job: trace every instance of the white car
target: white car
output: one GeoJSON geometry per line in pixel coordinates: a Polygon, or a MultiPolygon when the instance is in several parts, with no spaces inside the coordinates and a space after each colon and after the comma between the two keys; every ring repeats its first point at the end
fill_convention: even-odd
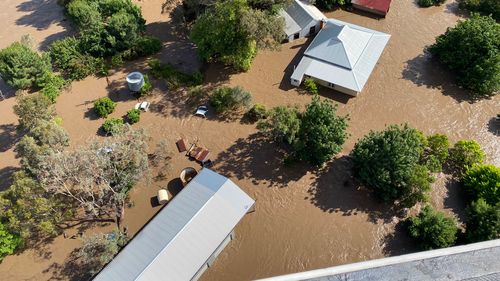
{"type": "Polygon", "coordinates": [[[195,114],[195,116],[199,116],[205,118],[206,118],[206,114],[208,111],[208,110],[207,106],[202,105],[204,106],[199,106],[196,111],[195,114]]]}
{"type": "Polygon", "coordinates": [[[141,103],[137,103],[134,108],[137,109],[143,110],[144,111],[148,111],[150,104],[149,102],[145,101],[141,103]]]}

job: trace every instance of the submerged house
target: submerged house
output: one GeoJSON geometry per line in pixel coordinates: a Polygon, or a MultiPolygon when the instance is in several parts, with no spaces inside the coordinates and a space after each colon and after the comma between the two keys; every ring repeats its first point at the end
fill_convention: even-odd
{"type": "Polygon", "coordinates": [[[285,27],[284,32],[285,41],[290,41],[312,35],[316,34],[321,28],[322,20],[326,18],[321,11],[320,11],[313,5],[303,1],[298,0],[294,0],[286,9],[280,11],[279,15],[283,17],[285,21],[285,27]]]}
{"type": "Polygon", "coordinates": [[[291,84],[295,86],[299,86],[305,78],[312,78],[322,85],[350,95],[355,96],[362,90],[389,40],[391,35],[334,19],[328,19],[323,27],[308,47],[299,63],[295,68],[291,78],[291,84]]]}
{"type": "Polygon", "coordinates": [[[169,203],[152,218],[118,254],[94,279],[94,281],[152,281],[169,280],[174,281],[197,280],[214,261],[216,257],[234,237],[233,230],[246,213],[252,210],[255,201],[251,198],[229,179],[208,169],[204,168],[169,203]]]}

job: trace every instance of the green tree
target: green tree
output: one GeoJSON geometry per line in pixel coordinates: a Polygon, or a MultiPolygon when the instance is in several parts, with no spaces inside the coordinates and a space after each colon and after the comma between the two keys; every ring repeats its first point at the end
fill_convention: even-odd
{"type": "Polygon", "coordinates": [[[318,96],[314,96],[312,101],[307,107],[301,119],[300,129],[298,133],[298,141],[296,146],[296,150],[300,158],[309,162],[314,165],[321,165],[332,158],[332,156],[339,153],[347,137],[346,130],[348,125],[346,117],[339,117],[336,113],[336,107],[328,100],[321,101],[318,96]]]}
{"type": "Polygon", "coordinates": [[[492,16],[496,21],[500,21],[500,2],[497,0],[459,0],[459,7],[462,9],[466,9],[473,12],[479,12],[484,15],[492,15],[492,16]]]}
{"type": "Polygon", "coordinates": [[[102,97],[104,98],[100,98],[94,102],[94,110],[100,117],[105,118],[111,113],[113,112],[116,106],[116,103],[111,100],[111,99],[107,97],[102,97]]]}
{"type": "Polygon", "coordinates": [[[103,131],[107,134],[110,135],[116,135],[122,133],[125,128],[124,125],[123,119],[119,118],[112,118],[105,120],[102,126],[103,131]]]}
{"type": "Polygon", "coordinates": [[[127,112],[127,119],[128,123],[133,124],[139,122],[140,118],[141,111],[138,109],[132,109],[128,111],[127,112]]]}
{"type": "Polygon", "coordinates": [[[344,5],[348,2],[345,0],[317,0],[315,3],[316,6],[318,6],[318,8],[326,10],[332,10],[335,6],[339,5],[338,6],[344,5]]]}
{"type": "Polygon", "coordinates": [[[0,264],[5,256],[13,254],[16,249],[17,249],[21,242],[21,240],[18,236],[8,232],[4,225],[0,222],[0,264]]]}
{"type": "MultiPolygon", "coordinates": [[[[403,201],[413,202],[412,198],[425,198],[425,192],[429,190],[429,185],[422,183],[416,186],[415,183],[422,182],[421,179],[426,173],[422,171],[422,166],[418,165],[423,152],[424,138],[421,132],[406,125],[402,126],[391,125],[381,132],[376,132],[372,131],[366,136],[357,142],[352,153],[355,174],[358,179],[367,186],[374,189],[376,195],[386,202],[391,202],[397,199],[403,201]],[[414,176],[421,175],[418,180],[414,176]]],[[[428,174],[425,179],[429,180],[428,174]]]]}
{"type": "Polygon", "coordinates": [[[89,55],[86,55],[80,48],[80,41],[74,37],[66,37],[66,38],[53,42],[49,48],[49,52],[53,65],[66,75],[65,76],[72,80],[80,80],[96,72],[97,70],[97,63],[96,59],[89,55]]]}
{"type": "Polygon", "coordinates": [[[445,163],[449,155],[449,145],[448,136],[441,134],[436,134],[428,137],[422,157],[422,162],[428,167],[430,171],[435,172],[440,172],[444,163],[445,163]]]}
{"type": "Polygon", "coordinates": [[[496,205],[500,200],[500,168],[493,165],[477,165],[468,170],[465,174],[463,178],[463,183],[466,189],[471,196],[471,200],[476,200],[479,198],[483,198],[488,204],[492,205],[496,205]]]}
{"type": "Polygon", "coordinates": [[[268,117],[264,120],[260,120],[257,125],[257,128],[269,138],[281,144],[293,145],[296,143],[301,125],[300,113],[297,107],[293,107],[279,106],[271,109],[268,113],[268,117]]]}
{"type": "Polygon", "coordinates": [[[455,219],[445,216],[443,213],[435,211],[432,207],[427,206],[415,217],[408,218],[408,230],[409,234],[418,244],[422,249],[426,250],[449,247],[454,245],[457,237],[458,230],[455,219]]]}
{"type": "Polygon", "coordinates": [[[55,114],[54,109],[51,102],[48,98],[43,95],[39,94],[26,94],[22,93],[22,94],[16,96],[17,103],[14,107],[14,112],[18,117],[19,125],[23,128],[28,130],[36,126],[40,120],[52,120],[55,114]]]}
{"type": "Polygon", "coordinates": [[[245,118],[246,118],[251,122],[256,122],[262,119],[266,119],[268,115],[268,112],[266,108],[263,104],[254,104],[250,110],[245,113],[245,118]]]}
{"type": "Polygon", "coordinates": [[[500,24],[490,17],[485,17],[477,15],[473,15],[468,19],[460,22],[453,28],[449,28],[444,34],[437,37],[436,42],[429,49],[430,52],[452,71],[456,73],[459,84],[469,89],[475,94],[482,96],[490,95],[500,90],[500,24]]]}
{"type": "Polygon", "coordinates": [[[418,0],[417,2],[420,7],[440,6],[442,4],[446,2],[446,0],[418,0]]]}
{"type": "Polygon", "coordinates": [[[485,156],[485,154],[478,143],[473,140],[461,140],[454,144],[449,157],[450,163],[453,168],[458,175],[463,175],[467,170],[475,165],[479,165],[483,163],[485,156]]]}
{"type": "Polygon", "coordinates": [[[252,97],[250,93],[246,91],[242,88],[238,86],[232,88],[225,86],[215,90],[213,94],[210,96],[209,101],[210,105],[214,108],[217,113],[225,113],[238,110],[243,107],[247,108],[251,105],[252,97]]]}
{"type": "Polygon", "coordinates": [[[496,203],[496,205],[490,205],[483,199],[481,198],[476,201],[471,203],[471,204],[466,210],[467,223],[466,224],[466,237],[469,242],[478,242],[487,240],[500,239],[500,203],[496,203]]]}

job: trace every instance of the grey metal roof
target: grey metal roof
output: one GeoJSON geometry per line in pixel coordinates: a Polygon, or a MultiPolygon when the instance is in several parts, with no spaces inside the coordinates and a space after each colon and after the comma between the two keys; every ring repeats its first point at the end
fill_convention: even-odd
{"type": "Polygon", "coordinates": [[[329,19],[323,29],[319,32],[306,50],[302,59],[304,63],[301,61],[292,75],[292,78],[301,81],[304,74],[359,92],[362,90],[389,40],[391,35],[334,19],[329,19]]]}
{"type": "Polygon", "coordinates": [[[299,0],[295,0],[284,10],[280,10],[279,14],[285,19],[285,34],[288,36],[295,34],[307,27],[312,21],[319,21],[326,17],[314,6],[310,4],[303,2],[299,0]]]}
{"type": "Polygon", "coordinates": [[[161,280],[190,280],[205,263],[254,203],[255,201],[230,180],[210,170],[205,168],[150,221],[108,265],[95,277],[94,281],[161,280]]]}
{"type": "Polygon", "coordinates": [[[293,281],[297,280],[306,281],[370,281],[374,280],[381,281],[425,281],[429,280],[442,281],[481,281],[500,280],[500,239],[465,245],[392,257],[333,267],[263,279],[260,281],[293,281]]]}

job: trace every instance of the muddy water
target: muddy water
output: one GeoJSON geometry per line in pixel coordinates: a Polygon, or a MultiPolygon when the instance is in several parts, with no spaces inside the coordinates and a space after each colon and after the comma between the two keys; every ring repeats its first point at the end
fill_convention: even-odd
{"type": "MultiPolygon", "coordinates": [[[[152,145],[160,139],[167,139],[174,151],[174,141],[180,137],[196,140],[211,150],[215,170],[230,177],[257,201],[257,211],[245,217],[236,229],[237,239],[230,244],[204,276],[202,280],[247,280],[353,262],[414,251],[402,235],[391,237],[395,223],[392,212],[377,202],[351,179],[349,161],[341,155],[321,171],[315,171],[306,166],[282,167],[282,157],[273,146],[261,141],[253,124],[243,124],[236,120],[220,120],[211,115],[205,120],[192,117],[192,109],[185,104],[185,96],[165,90],[163,83],[157,81],[157,90],[154,96],[146,98],[153,103],[152,111],[141,115],[141,121],[133,126],[149,130],[152,145]]],[[[473,103],[463,101],[464,93],[454,85],[448,73],[428,60],[423,51],[424,47],[432,43],[435,36],[442,33],[460,18],[454,12],[456,3],[419,10],[411,0],[395,1],[387,18],[382,20],[342,11],[331,12],[328,16],[390,33],[392,37],[364,90],[358,97],[349,99],[344,95],[328,91],[321,92],[322,96],[339,102],[339,114],[350,116],[349,138],[342,153],[348,154],[357,140],[371,129],[382,129],[386,124],[407,122],[427,133],[446,133],[454,141],[465,138],[478,140],[486,151],[490,162],[500,165],[500,151],[499,138],[490,122],[500,108],[500,97],[473,103]]],[[[280,52],[259,52],[250,72],[235,75],[217,65],[208,66],[206,80],[213,85],[227,84],[240,85],[251,92],[255,101],[269,107],[285,104],[304,105],[310,101],[310,96],[299,93],[288,84],[288,76],[308,42],[301,40],[285,45],[280,52]]],[[[105,80],[92,77],[73,83],[71,88],[57,99],[56,109],[71,137],[71,146],[75,147],[95,136],[103,120],[95,117],[90,109],[93,99],[108,95],[119,103],[111,117],[122,117],[137,101],[124,90],[124,76],[132,70],[148,71],[143,59],[113,71],[109,86],[105,80]]],[[[18,39],[15,34],[31,33],[39,45],[64,31],[64,23],[46,13],[60,11],[53,1],[8,0],[0,13],[15,33],[0,27],[0,48],[18,39]],[[36,4],[39,9],[21,8],[36,4]],[[39,15],[28,21],[26,15],[39,15]]],[[[7,257],[0,266],[0,280],[47,280],[54,276],[63,280],[71,279],[63,267],[69,260],[69,253],[79,245],[78,241],[60,237],[46,246],[44,257],[30,251],[7,257]]],[[[148,32],[162,37],[165,48],[158,57],[188,71],[199,66],[193,46],[172,27],[167,14],[161,14],[162,0],[138,1],[148,22],[148,32]]],[[[197,165],[178,153],[173,153],[172,167],[166,179],[140,182],[130,195],[135,205],[126,211],[125,223],[133,235],[158,209],[151,206],[151,199],[159,188],[166,187],[175,194],[177,173],[184,167],[197,165]]],[[[0,102],[0,172],[18,166],[11,147],[17,136],[12,128],[17,120],[12,112],[13,98],[0,102]]],[[[453,208],[447,199],[450,195],[443,180],[438,180],[433,204],[448,211],[453,208]]],[[[89,231],[108,231],[109,226],[102,229],[95,227],[89,231]]]]}

